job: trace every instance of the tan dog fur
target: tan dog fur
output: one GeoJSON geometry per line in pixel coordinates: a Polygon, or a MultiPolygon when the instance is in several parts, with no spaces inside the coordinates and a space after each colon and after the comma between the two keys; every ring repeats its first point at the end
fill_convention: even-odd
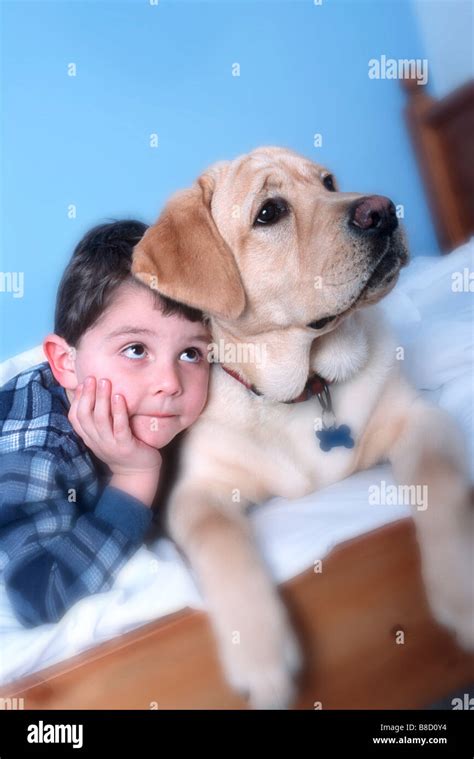
{"type": "Polygon", "coordinates": [[[468,478],[462,438],[447,414],[423,404],[401,374],[393,339],[374,303],[394,286],[399,268],[408,260],[402,232],[398,228],[376,256],[371,242],[348,232],[347,213],[357,193],[328,192],[322,181],[329,171],[283,148],[262,148],[232,161],[218,163],[205,172],[192,187],[175,195],[135,249],[133,271],[140,279],[166,295],[201,309],[208,315],[214,341],[237,348],[264,348],[265,361],[226,361],[226,365],[263,392],[258,397],[216,365],[212,367],[209,400],[202,416],[187,433],[178,481],[169,501],[168,531],[186,555],[207,600],[224,670],[231,684],[248,695],[254,708],[287,707],[295,697],[294,677],[302,664],[299,648],[284,607],[253,542],[245,507],[275,495],[295,499],[383,460],[391,460],[398,483],[428,485],[429,505],[425,512],[412,508],[422,554],[425,583],[432,609],[439,620],[454,630],[465,647],[474,646],[472,562],[473,512],[470,507],[468,478]],[[300,394],[309,375],[315,371],[332,383],[331,392],[339,423],[350,424],[357,444],[354,449],[337,448],[326,454],[319,449],[314,433],[322,412],[316,398],[297,404],[284,403],[300,394]],[[262,203],[276,195],[288,201],[289,214],[274,226],[259,228],[253,223],[262,203]],[[394,259],[393,270],[372,288],[369,279],[385,255],[394,259]],[[339,315],[319,331],[308,327],[309,323],[335,314],[339,315]]]}

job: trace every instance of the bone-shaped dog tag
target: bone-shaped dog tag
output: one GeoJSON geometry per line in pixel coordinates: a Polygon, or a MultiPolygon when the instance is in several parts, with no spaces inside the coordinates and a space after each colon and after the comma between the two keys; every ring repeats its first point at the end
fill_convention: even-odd
{"type": "Polygon", "coordinates": [[[351,431],[348,425],[343,424],[338,427],[334,426],[316,432],[316,436],[320,442],[320,447],[322,451],[327,452],[336,447],[344,447],[349,449],[354,447],[354,441],[351,435],[351,431]]]}

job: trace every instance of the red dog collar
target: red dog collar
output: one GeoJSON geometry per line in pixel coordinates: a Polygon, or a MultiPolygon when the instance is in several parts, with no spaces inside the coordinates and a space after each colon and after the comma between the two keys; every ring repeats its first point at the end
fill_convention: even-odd
{"type": "MultiPolygon", "coordinates": [[[[301,394],[295,398],[289,401],[285,401],[284,403],[297,403],[306,401],[316,395],[319,398],[328,394],[327,382],[323,378],[316,374],[313,374],[308,380],[301,394]]],[[[243,385],[259,397],[263,394],[252,384],[243,379],[236,371],[229,369],[222,364],[221,365],[224,371],[243,385]]]]}
{"type": "MultiPolygon", "coordinates": [[[[302,402],[316,396],[322,408],[322,428],[314,432],[319,441],[320,449],[325,452],[329,452],[334,448],[343,446],[348,449],[354,448],[355,443],[350,428],[347,424],[337,426],[332,404],[331,395],[327,381],[319,375],[313,374],[308,380],[302,393],[297,397],[289,401],[283,402],[289,404],[302,402]]],[[[221,363],[223,370],[249,390],[259,396],[263,395],[254,386],[246,381],[235,371],[227,368],[221,363]]]]}

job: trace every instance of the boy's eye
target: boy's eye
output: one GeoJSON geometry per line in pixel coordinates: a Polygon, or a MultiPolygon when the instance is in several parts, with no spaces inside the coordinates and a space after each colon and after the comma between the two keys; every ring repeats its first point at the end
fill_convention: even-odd
{"type": "Polygon", "coordinates": [[[182,352],[180,356],[185,362],[196,363],[200,361],[202,357],[202,353],[199,349],[191,347],[182,352]]]}
{"type": "Polygon", "coordinates": [[[146,354],[146,350],[144,346],[140,343],[136,343],[129,346],[122,351],[122,354],[131,359],[140,359],[144,358],[146,354]]]}

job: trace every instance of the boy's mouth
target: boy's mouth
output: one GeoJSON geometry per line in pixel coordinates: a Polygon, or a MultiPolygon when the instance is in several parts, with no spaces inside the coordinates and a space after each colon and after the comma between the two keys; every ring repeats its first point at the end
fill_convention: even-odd
{"type": "Polygon", "coordinates": [[[154,414],[136,414],[133,416],[138,417],[149,417],[150,419],[157,418],[163,419],[166,418],[173,418],[179,415],[175,414],[154,413],[152,413],[154,414]]]}

